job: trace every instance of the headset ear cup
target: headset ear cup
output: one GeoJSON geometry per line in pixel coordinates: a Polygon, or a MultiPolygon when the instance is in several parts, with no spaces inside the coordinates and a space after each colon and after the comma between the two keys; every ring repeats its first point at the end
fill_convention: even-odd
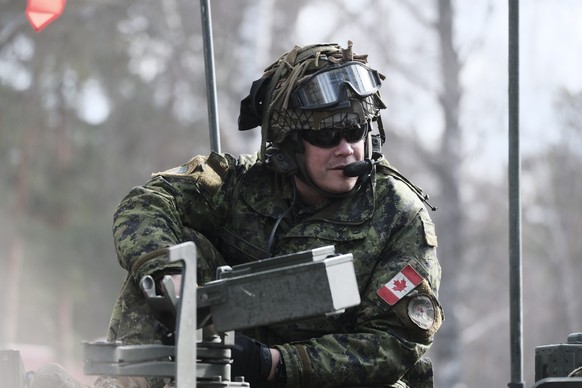
{"type": "Polygon", "coordinates": [[[276,172],[281,174],[288,175],[295,173],[297,170],[297,166],[294,160],[285,153],[279,149],[273,146],[271,146],[266,149],[265,154],[265,163],[268,168],[276,172]]]}

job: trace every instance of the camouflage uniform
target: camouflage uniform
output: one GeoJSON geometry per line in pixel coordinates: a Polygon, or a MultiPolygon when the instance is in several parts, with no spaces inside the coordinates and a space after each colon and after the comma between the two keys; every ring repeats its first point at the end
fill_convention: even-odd
{"type": "MultiPolygon", "coordinates": [[[[441,272],[436,253],[437,241],[433,224],[422,202],[404,182],[390,173],[387,162],[382,162],[373,177],[359,191],[348,197],[331,200],[323,206],[315,207],[297,203],[278,225],[272,256],[291,253],[333,244],[339,253],[352,253],[362,302],[359,306],[348,309],[344,314],[258,328],[244,332],[280,350],[286,366],[287,387],[308,388],[312,387],[431,386],[432,369],[424,356],[444,318],[437,296],[441,272]],[[424,280],[413,291],[391,306],[378,296],[377,291],[407,265],[411,265],[424,280]],[[421,295],[431,301],[435,311],[434,319],[428,327],[422,328],[410,318],[408,303],[421,295]]],[[[293,192],[290,178],[271,171],[253,155],[244,155],[237,159],[227,154],[211,153],[209,157],[198,156],[183,166],[155,175],[146,185],[134,188],[120,204],[114,219],[114,235],[119,262],[130,273],[112,315],[109,337],[129,343],[144,343],[162,340],[171,331],[149,311],[136,285],[142,276],[177,272],[178,268],[168,264],[160,254],[165,247],[193,239],[198,245],[200,279],[211,280],[216,266],[225,263],[234,265],[269,257],[268,240],[277,219],[289,208],[293,192]]],[[[151,381],[152,387],[163,383],[151,381]]]]}

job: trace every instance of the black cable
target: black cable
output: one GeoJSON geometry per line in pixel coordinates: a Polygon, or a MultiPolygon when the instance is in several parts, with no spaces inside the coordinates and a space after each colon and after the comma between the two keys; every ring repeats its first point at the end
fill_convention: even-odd
{"type": "Polygon", "coordinates": [[[291,177],[292,189],[292,198],[291,203],[287,210],[280,215],[274,225],[269,238],[268,245],[267,249],[271,257],[273,254],[272,250],[274,242],[275,235],[280,223],[289,213],[293,208],[295,204],[297,195],[296,185],[294,176],[291,177]]]}

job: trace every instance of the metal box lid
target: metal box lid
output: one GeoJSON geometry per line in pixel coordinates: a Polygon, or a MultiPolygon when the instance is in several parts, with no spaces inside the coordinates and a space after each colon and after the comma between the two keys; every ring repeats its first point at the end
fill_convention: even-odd
{"type": "Polygon", "coordinates": [[[351,254],[336,254],[333,245],[236,266],[222,268],[218,280],[208,283],[198,289],[199,305],[209,305],[215,329],[219,331],[229,331],[340,312],[344,309],[361,303],[351,254]]]}

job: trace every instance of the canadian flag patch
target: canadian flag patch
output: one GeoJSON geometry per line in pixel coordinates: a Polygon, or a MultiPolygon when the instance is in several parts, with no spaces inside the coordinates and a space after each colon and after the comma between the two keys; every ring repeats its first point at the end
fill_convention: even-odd
{"type": "Polygon", "coordinates": [[[416,271],[411,265],[407,265],[397,274],[376,292],[384,301],[390,305],[393,305],[405,296],[424,280],[424,278],[416,272],[416,271]]]}

